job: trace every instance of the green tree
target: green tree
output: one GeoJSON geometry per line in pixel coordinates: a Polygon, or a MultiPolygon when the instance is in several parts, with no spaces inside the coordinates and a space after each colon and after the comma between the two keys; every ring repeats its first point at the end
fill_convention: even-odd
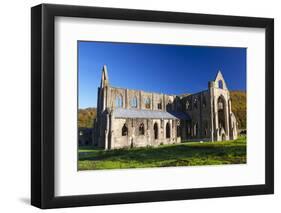
{"type": "Polygon", "coordinates": [[[230,93],[232,104],[232,111],[234,114],[236,118],[238,123],[238,127],[241,129],[246,129],[247,119],[246,119],[247,117],[246,112],[247,114],[247,109],[246,92],[244,91],[231,91],[230,93]]]}
{"type": "Polygon", "coordinates": [[[84,109],[79,109],[78,112],[78,127],[81,128],[81,127],[88,128],[92,128],[93,126],[93,122],[96,117],[96,108],[88,108],[84,109]]]}

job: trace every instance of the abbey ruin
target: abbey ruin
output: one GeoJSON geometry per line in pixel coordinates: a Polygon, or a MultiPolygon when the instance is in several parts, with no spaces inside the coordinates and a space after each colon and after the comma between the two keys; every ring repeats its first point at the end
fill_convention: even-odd
{"type": "Polygon", "coordinates": [[[180,143],[184,141],[221,141],[237,139],[237,124],[235,116],[231,109],[231,105],[230,94],[225,81],[221,72],[219,70],[214,81],[208,82],[208,89],[195,94],[173,95],[163,94],[123,88],[114,87],[110,85],[106,65],[102,70],[102,75],[100,87],[98,88],[97,117],[94,122],[93,139],[93,144],[106,149],[115,149],[127,147],[133,147],[156,146],[163,144],[169,144],[180,143]]]}

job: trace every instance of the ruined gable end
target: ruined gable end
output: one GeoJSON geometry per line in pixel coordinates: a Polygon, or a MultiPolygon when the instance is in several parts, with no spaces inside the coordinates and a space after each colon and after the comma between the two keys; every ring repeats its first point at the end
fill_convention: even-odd
{"type": "Polygon", "coordinates": [[[214,83],[215,83],[215,87],[222,89],[224,89],[228,90],[227,86],[221,71],[219,70],[216,76],[214,83]]]}

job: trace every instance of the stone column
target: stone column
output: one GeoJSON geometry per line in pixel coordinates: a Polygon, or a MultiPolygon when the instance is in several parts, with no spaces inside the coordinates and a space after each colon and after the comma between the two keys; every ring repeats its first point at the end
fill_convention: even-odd
{"type": "Polygon", "coordinates": [[[147,138],[148,144],[149,145],[151,145],[151,130],[149,122],[150,122],[149,119],[146,119],[146,123],[145,127],[146,125],[145,134],[147,138]]]}
{"type": "Polygon", "coordinates": [[[173,124],[173,120],[170,120],[170,141],[172,141],[174,137],[174,131],[173,124]]]}
{"type": "Polygon", "coordinates": [[[142,109],[142,91],[139,91],[139,109],[142,109]]]}
{"type": "Polygon", "coordinates": [[[166,111],[166,107],[165,94],[163,94],[163,104],[162,102],[163,106],[162,107],[163,111],[166,111]]]}
{"type": "Polygon", "coordinates": [[[114,115],[113,110],[110,114],[110,145],[108,147],[110,150],[114,145],[114,134],[113,125],[114,115]]]}
{"type": "Polygon", "coordinates": [[[107,112],[106,118],[106,122],[105,137],[105,150],[109,149],[108,148],[108,140],[109,126],[109,115],[107,112]]]}
{"type": "Polygon", "coordinates": [[[163,120],[163,126],[161,125],[162,121],[161,120],[163,119],[160,119],[159,132],[159,139],[163,141],[164,143],[165,137],[165,131],[166,127],[165,124],[165,120],[163,120]]]}
{"type": "Polygon", "coordinates": [[[225,124],[226,130],[225,130],[227,134],[228,139],[227,137],[226,140],[228,140],[230,135],[229,134],[229,115],[228,106],[228,102],[226,101],[225,107],[226,105],[225,110],[225,124]]]}
{"type": "Polygon", "coordinates": [[[210,117],[211,123],[210,121],[211,127],[211,140],[213,143],[214,139],[214,113],[213,108],[214,108],[213,104],[214,104],[212,93],[210,91],[210,117]]]}
{"type": "Polygon", "coordinates": [[[151,109],[154,110],[154,93],[152,93],[152,97],[151,100],[152,98],[151,103],[151,109]]]}
{"type": "Polygon", "coordinates": [[[102,95],[102,110],[103,112],[106,108],[106,91],[104,87],[101,91],[102,95]]]}
{"type": "Polygon", "coordinates": [[[176,132],[176,120],[173,119],[172,122],[172,136],[175,140],[177,135],[176,132]]]}
{"type": "Polygon", "coordinates": [[[126,89],[125,92],[125,102],[124,100],[125,104],[125,108],[128,109],[129,107],[128,93],[128,89],[126,89]]]}
{"type": "Polygon", "coordinates": [[[105,96],[106,96],[105,99],[106,100],[105,104],[105,108],[109,108],[110,106],[110,87],[108,86],[106,87],[105,88],[106,93],[105,96]]]}

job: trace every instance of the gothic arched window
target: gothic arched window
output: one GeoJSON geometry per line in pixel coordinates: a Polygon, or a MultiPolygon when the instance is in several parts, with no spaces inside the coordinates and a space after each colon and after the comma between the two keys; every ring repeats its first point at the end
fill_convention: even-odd
{"type": "Polygon", "coordinates": [[[170,124],[169,121],[166,125],[166,138],[170,138],[170,124]]]}
{"type": "Polygon", "coordinates": [[[224,100],[222,96],[221,95],[218,99],[218,110],[222,110],[224,107],[224,100]]]}
{"type": "Polygon", "coordinates": [[[122,108],[123,104],[122,97],[121,95],[117,95],[115,99],[115,107],[118,108],[122,108]]]}
{"type": "Polygon", "coordinates": [[[186,109],[187,111],[190,110],[190,104],[188,100],[186,102],[186,109]]]}
{"type": "Polygon", "coordinates": [[[226,115],[225,102],[225,98],[224,100],[223,96],[220,96],[217,101],[218,101],[218,114],[219,128],[223,128],[225,131],[226,123],[226,115]]]}
{"type": "Polygon", "coordinates": [[[145,107],[146,109],[150,109],[150,98],[145,98],[144,101],[145,107]]]}
{"type": "Polygon", "coordinates": [[[128,134],[128,129],[125,123],[122,128],[122,136],[127,136],[128,134]]]}
{"type": "Polygon", "coordinates": [[[139,135],[144,135],[144,124],[142,122],[139,127],[139,135]]]}
{"type": "Polygon", "coordinates": [[[131,100],[131,104],[130,102],[131,108],[137,108],[137,98],[135,97],[134,96],[131,100]]]}
{"type": "Polygon", "coordinates": [[[159,110],[162,109],[162,102],[160,100],[157,105],[157,107],[159,110]]]}
{"type": "Polygon", "coordinates": [[[194,108],[197,109],[198,107],[198,99],[196,97],[194,100],[194,108]]]}
{"type": "Polygon", "coordinates": [[[221,80],[219,80],[218,83],[219,88],[222,89],[223,89],[223,81],[221,80]]]}

